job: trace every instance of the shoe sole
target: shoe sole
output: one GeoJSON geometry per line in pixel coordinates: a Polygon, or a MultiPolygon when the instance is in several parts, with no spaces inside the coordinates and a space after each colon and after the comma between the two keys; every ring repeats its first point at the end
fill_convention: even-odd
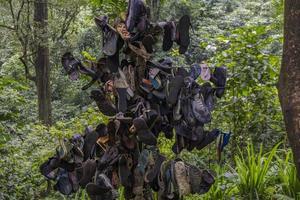
{"type": "Polygon", "coordinates": [[[185,53],[190,43],[189,29],[190,27],[190,17],[186,15],[180,19],[178,27],[179,34],[179,38],[180,52],[181,54],[185,53]]]}
{"type": "Polygon", "coordinates": [[[164,26],[164,34],[163,41],[163,45],[162,47],[163,51],[168,51],[172,48],[173,44],[172,37],[172,32],[171,28],[169,24],[167,24],[165,28],[164,26]]]}

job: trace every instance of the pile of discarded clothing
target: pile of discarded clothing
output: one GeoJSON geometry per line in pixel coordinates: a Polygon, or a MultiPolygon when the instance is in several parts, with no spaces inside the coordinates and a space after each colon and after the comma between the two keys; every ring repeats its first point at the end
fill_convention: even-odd
{"type": "Polygon", "coordinates": [[[162,34],[162,51],[169,51],[175,42],[179,48],[179,53],[183,54],[187,51],[190,41],[190,17],[186,15],[175,21],[152,23],[150,19],[150,11],[142,0],[129,0],[126,20],[116,19],[111,25],[107,16],[96,17],[95,22],[101,31],[103,38],[103,57],[96,63],[87,66],[69,52],[64,54],[62,58],[62,65],[72,81],[83,75],[91,77],[91,81],[81,89],[86,90],[96,83],[99,87],[90,91],[90,96],[96,103],[99,110],[110,118],[108,124],[100,124],[95,128],[88,127],[83,134],[74,136],[60,141],[55,154],[40,166],[41,173],[48,179],[56,182],[54,189],[65,195],[69,195],[77,191],[80,187],[85,188],[90,198],[100,200],[118,199],[118,187],[123,186],[125,199],[146,200],[153,200],[153,192],[157,192],[158,198],[162,200],[181,199],[186,194],[205,194],[214,182],[214,178],[209,171],[187,163],[180,159],[168,160],[159,151],[157,144],[157,137],[162,134],[169,139],[176,138],[172,150],[178,156],[183,149],[190,151],[196,149],[201,150],[219,137],[222,142],[219,146],[222,150],[228,142],[229,136],[216,129],[209,131],[204,129],[205,124],[210,123],[216,99],[222,97],[225,91],[227,72],[226,67],[219,67],[211,68],[206,63],[194,64],[189,69],[176,66],[171,58],[156,60],[151,57],[156,50],[156,46],[162,34]],[[203,84],[198,84],[197,78],[203,79],[203,84]]]}

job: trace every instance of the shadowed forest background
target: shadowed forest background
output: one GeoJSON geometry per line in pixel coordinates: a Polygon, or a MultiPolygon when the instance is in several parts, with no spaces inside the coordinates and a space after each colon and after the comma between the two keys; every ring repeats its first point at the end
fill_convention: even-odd
{"type": "MultiPolygon", "coordinates": [[[[216,142],[204,150],[189,152],[185,151],[180,154],[183,159],[202,168],[211,168],[215,170],[216,182],[206,195],[185,197],[188,199],[300,199],[300,183],[296,177],[296,170],[286,135],[284,123],[278,95],[277,87],[281,63],[283,39],[283,0],[187,0],[147,1],[156,15],[152,17],[157,21],[161,19],[176,19],[185,14],[190,14],[192,22],[191,44],[187,53],[181,56],[175,47],[168,54],[158,53],[155,58],[172,57],[176,65],[187,67],[196,62],[205,59],[214,66],[227,66],[229,71],[228,84],[225,97],[219,100],[212,115],[213,121],[209,124],[210,129],[217,127],[226,132],[232,132],[232,137],[229,144],[225,149],[220,163],[216,151],[216,142]]],[[[87,125],[95,126],[108,119],[99,113],[96,105],[89,97],[89,90],[83,92],[80,88],[90,81],[84,77],[73,83],[63,72],[60,59],[65,52],[70,51],[83,60],[95,61],[101,57],[102,38],[99,30],[94,23],[94,17],[106,14],[113,17],[121,15],[126,9],[126,2],[122,0],[52,0],[48,0],[48,31],[44,35],[49,52],[49,85],[39,87],[39,79],[43,77],[35,66],[36,44],[39,33],[33,31],[35,24],[33,0],[0,0],[0,32],[1,36],[0,53],[0,199],[89,199],[83,190],[67,198],[49,189],[49,185],[39,172],[39,165],[53,153],[59,138],[67,137],[75,133],[82,133],[87,125]],[[43,90],[47,86],[52,95],[48,99],[49,111],[38,110],[39,106],[37,89],[43,90]],[[43,119],[44,123],[39,122],[38,118],[43,119]],[[47,126],[42,124],[52,124],[47,126]]],[[[160,138],[159,145],[162,152],[170,158],[174,157],[171,148],[174,141],[160,138]]]]}

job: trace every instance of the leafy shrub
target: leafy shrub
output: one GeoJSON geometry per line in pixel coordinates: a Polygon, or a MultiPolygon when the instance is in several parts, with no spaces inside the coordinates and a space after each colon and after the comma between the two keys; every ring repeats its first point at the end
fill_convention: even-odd
{"type": "Polygon", "coordinates": [[[288,198],[300,199],[300,182],[297,176],[296,168],[293,162],[293,159],[291,150],[286,151],[283,151],[285,155],[285,159],[278,156],[276,156],[276,168],[278,179],[278,184],[275,186],[279,187],[279,192],[281,196],[283,195],[284,197],[288,198]]]}
{"type": "Polygon", "coordinates": [[[260,148],[258,153],[255,152],[253,144],[248,144],[246,150],[246,158],[241,151],[237,157],[236,155],[235,159],[236,169],[238,177],[237,187],[240,195],[244,198],[251,199],[262,199],[267,195],[266,193],[270,192],[271,187],[268,187],[268,172],[272,163],[272,161],[275,155],[279,145],[274,146],[270,152],[264,154],[262,146],[260,148]]]}

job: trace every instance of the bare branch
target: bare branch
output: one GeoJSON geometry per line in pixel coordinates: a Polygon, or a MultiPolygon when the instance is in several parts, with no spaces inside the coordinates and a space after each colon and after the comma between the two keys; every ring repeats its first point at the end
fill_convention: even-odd
{"type": "Polygon", "coordinates": [[[13,9],[12,0],[7,1],[9,2],[9,5],[10,9],[13,22],[15,25],[15,15],[13,9]]]}
{"type": "Polygon", "coordinates": [[[10,30],[15,31],[15,29],[16,28],[12,27],[2,24],[0,24],[0,28],[5,28],[10,30]]]}
{"type": "Polygon", "coordinates": [[[32,81],[36,82],[36,77],[35,77],[30,74],[28,66],[25,60],[24,61],[24,56],[19,58],[23,65],[24,65],[25,69],[25,74],[26,78],[27,78],[32,81]]]}
{"type": "Polygon", "coordinates": [[[75,10],[75,11],[70,14],[70,12],[68,11],[66,11],[65,16],[62,27],[61,28],[60,34],[57,39],[58,40],[62,39],[65,35],[69,29],[70,26],[75,19],[78,12],[78,9],[75,10]]]}
{"type": "Polygon", "coordinates": [[[25,2],[26,1],[22,0],[22,2],[19,10],[16,18],[16,19],[17,24],[20,18],[21,13],[25,4],[25,2]]]}

